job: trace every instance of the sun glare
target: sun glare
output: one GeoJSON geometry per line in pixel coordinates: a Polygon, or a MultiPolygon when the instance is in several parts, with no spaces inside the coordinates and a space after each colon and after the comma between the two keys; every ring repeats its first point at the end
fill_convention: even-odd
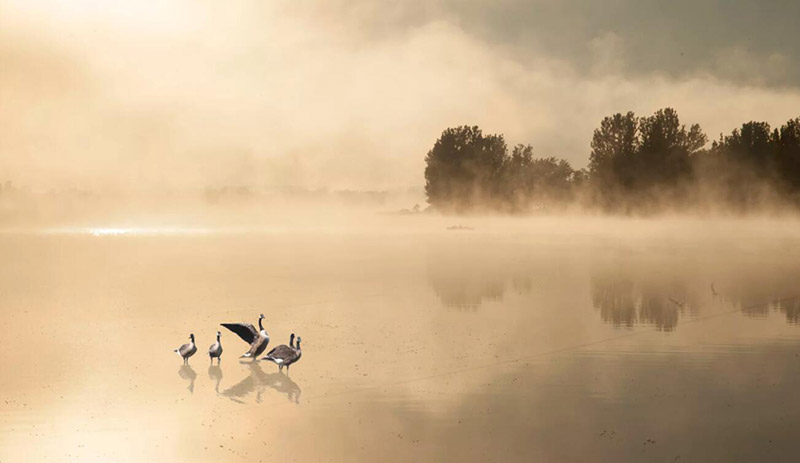
{"type": "Polygon", "coordinates": [[[123,228],[93,228],[88,231],[94,236],[109,236],[123,235],[132,233],[135,229],[123,228]]]}

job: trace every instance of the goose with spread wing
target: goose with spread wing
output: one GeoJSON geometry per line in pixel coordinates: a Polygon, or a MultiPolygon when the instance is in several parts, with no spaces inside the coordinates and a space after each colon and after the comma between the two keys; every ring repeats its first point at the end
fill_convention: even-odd
{"type": "Polygon", "coordinates": [[[220,325],[236,333],[242,339],[250,345],[250,349],[239,358],[251,358],[256,361],[258,360],[257,356],[264,352],[269,342],[269,335],[263,327],[262,321],[265,317],[263,313],[259,315],[258,324],[259,328],[257,331],[252,324],[238,323],[223,323],[220,325]]]}

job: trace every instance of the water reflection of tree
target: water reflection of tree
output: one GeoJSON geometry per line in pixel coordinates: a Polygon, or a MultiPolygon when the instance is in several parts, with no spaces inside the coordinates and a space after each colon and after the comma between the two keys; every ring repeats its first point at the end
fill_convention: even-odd
{"type": "Polygon", "coordinates": [[[784,313],[786,317],[787,322],[793,324],[800,324],[800,298],[796,297],[790,299],[777,301],[773,306],[774,309],[784,313]]]}
{"type": "Polygon", "coordinates": [[[617,326],[632,327],[636,322],[636,305],[633,294],[633,286],[631,282],[624,279],[594,278],[592,282],[592,297],[594,306],[599,309],[602,320],[617,326]]]}
{"type": "Polygon", "coordinates": [[[666,285],[655,282],[637,283],[629,276],[601,274],[592,278],[591,289],[593,304],[600,312],[602,320],[615,326],[631,328],[638,323],[651,325],[662,331],[672,331],[677,326],[680,314],[685,310],[692,311],[695,305],[681,284],[675,283],[666,285]]]}
{"type": "Polygon", "coordinates": [[[552,273],[552,263],[550,269],[538,268],[534,258],[527,259],[524,252],[517,249],[492,247],[486,248],[479,248],[461,245],[457,247],[445,247],[433,249],[428,253],[427,277],[430,285],[444,306],[465,310],[475,310],[485,302],[502,300],[503,296],[509,291],[520,294],[527,293],[533,289],[533,277],[552,273]]]}
{"type": "Polygon", "coordinates": [[[729,278],[727,284],[720,285],[722,295],[733,304],[739,307],[745,315],[752,317],[767,317],[772,308],[784,313],[789,323],[797,323],[796,305],[800,291],[797,283],[800,279],[800,266],[797,262],[797,257],[788,254],[779,259],[775,259],[765,262],[738,262],[735,267],[736,273],[729,278]]]}
{"type": "Polygon", "coordinates": [[[645,288],[642,292],[640,301],[639,312],[639,317],[641,321],[654,326],[661,331],[670,331],[674,330],[678,322],[680,307],[674,302],[670,300],[668,295],[660,292],[651,288],[645,288]]]}
{"type": "Polygon", "coordinates": [[[430,284],[445,306],[465,310],[475,310],[485,301],[500,301],[505,291],[505,284],[501,281],[494,281],[493,275],[471,277],[462,273],[449,275],[445,274],[433,275],[429,277],[430,284]]]}

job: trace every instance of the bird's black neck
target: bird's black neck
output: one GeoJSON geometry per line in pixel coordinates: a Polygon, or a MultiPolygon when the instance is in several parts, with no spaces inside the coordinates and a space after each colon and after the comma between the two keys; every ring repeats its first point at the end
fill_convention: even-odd
{"type": "Polygon", "coordinates": [[[294,348],[294,343],[295,335],[292,333],[290,337],[290,342],[289,346],[293,348],[294,348]]]}
{"type": "Polygon", "coordinates": [[[258,322],[259,326],[259,330],[262,331],[263,329],[262,320],[264,319],[260,318],[259,318],[258,322]]]}

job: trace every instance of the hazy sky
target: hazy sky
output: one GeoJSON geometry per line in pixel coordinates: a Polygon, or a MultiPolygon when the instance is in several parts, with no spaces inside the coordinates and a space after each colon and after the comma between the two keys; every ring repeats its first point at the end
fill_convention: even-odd
{"type": "Polygon", "coordinates": [[[509,144],[532,143],[538,155],[564,157],[580,168],[587,164],[591,133],[603,116],[628,109],[644,115],[664,106],[675,106],[685,123],[699,122],[712,139],[749,119],[766,120],[774,125],[800,115],[800,46],[796,26],[800,5],[797,1],[701,1],[411,0],[394,1],[294,0],[133,2],[106,0],[0,0],[0,177],[37,188],[193,188],[208,185],[299,185],[313,187],[379,189],[422,185],[425,154],[444,127],[476,123],[486,131],[504,133],[509,144]]]}

